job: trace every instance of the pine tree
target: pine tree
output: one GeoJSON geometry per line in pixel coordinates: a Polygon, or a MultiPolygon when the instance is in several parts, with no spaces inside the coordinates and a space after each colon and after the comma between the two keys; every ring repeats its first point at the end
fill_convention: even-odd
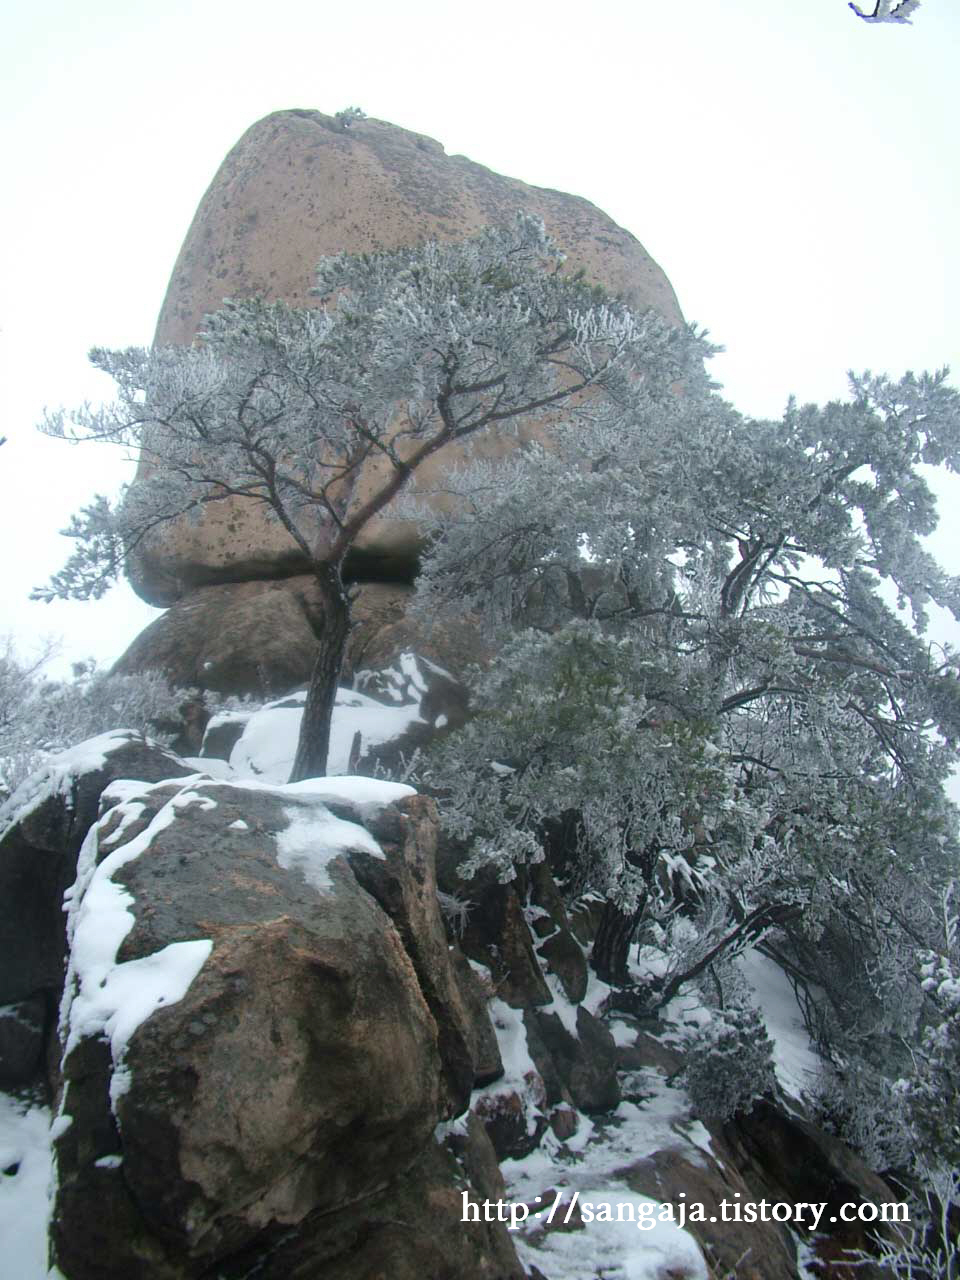
{"type": "Polygon", "coordinates": [[[652,315],[637,317],[619,303],[603,301],[579,277],[560,271],[563,255],[537,219],[521,214],[509,229],[485,231],[465,242],[325,259],[317,270],[316,309],[298,309],[257,299],[229,302],[207,319],[199,341],[191,348],[92,352],[91,361],[114,378],[119,394],[113,406],[52,415],[42,429],[71,439],[119,442],[141,452],[141,477],[114,503],[101,495],[76,517],[67,532],[79,546],[40,597],[97,598],[146,538],[171,522],[223,501],[255,503],[286,532],[289,544],[316,579],[323,605],[315,662],[292,779],[322,774],[326,767],[331,715],[350,623],[350,600],[344,578],[345,559],[362,531],[386,509],[428,457],[483,433],[505,432],[562,408],[572,421],[598,416],[621,417],[643,378],[664,386],[696,359],[696,344],[652,315]]]}
{"type": "Polygon", "coordinates": [[[811,989],[830,991],[821,1011],[823,1041],[885,1039],[911,1029],[918,1013],[907,976],[918,939],[928,935],[928,898],[956,871],[956,814],[942,791],[960,742],[960,662],[922,637],[931,601],[960,615],[959,584],[936,565],[921,540],[936,524],[935,502],[920,467],[960,465],[960,398],[940,373],[891,381],[868,374],[851,380],[852,400],[820,407],[791,405],[778,423],[744,419],[702,385],[647,405],[638,418],[557,434],[557,448],[463,471],[450,481],[456,493],[483,485],[487,501],[436,518],[419,590],[423,609],[433,617],[450,604],[486,611],[491,624],[515,628],[495,664],[475,681],[473,722],[446,743],[429,765],[429,780],[445,798],[445,821],[456,836],[473,840],[469,866],[493,860],[506,878],[517,861],[553,856],[573,887],[601,892],[608,903],[593,962],[606,979],[626,983],[629,941],[678,909],[708,915],[717,952],[776,931],[783,958],[811,989]]]}

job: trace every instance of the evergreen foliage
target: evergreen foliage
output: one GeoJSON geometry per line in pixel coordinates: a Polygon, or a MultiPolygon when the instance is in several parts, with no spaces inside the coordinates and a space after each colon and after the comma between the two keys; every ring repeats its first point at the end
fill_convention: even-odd
{"type": "Polygon", "coordinates": [[[473,467],[450,477],[461,511],[435,518],[420,586],[421,609],[430,617],[465,604],[507,636],[495,664],[475,677],[472,721],[435,751],[423,775],[443,800],[447,828],[470,843],[466,871],[491,862],[509,879],[516,863],[550,856],[572,895],[590,889],[608,899],[592,962],[617,987],[615,1006],[648,1015],[751,943],[760,945],[791,977],[830,1075],[835,1115],[853,1139],[868,1128],[871,1095],[899,1120],[871,1152],[879,1165],[909,1160],[902,1134],[933,1160],[933,1130],[924,1135],[921,1104],[950,1093],[951,1013],[940,909],[958,866],[957,813],[943,792],[960,742],[960,665],[955,654],[924,639],[928,610],[933,603],[960,617],[959,584],[936,564],[922,543],[937,521],[925,468],[960,466],[960,398],[942,372],[893,380],[868,374],[851,378],[849,402],[789,406],[780,422],[743,418],[698,381],[610,429],[602,421],[576,433],[558,427],[554,453],[531,447],[507,462],[473,467]],[[628,963],[630,940],[660,949],[666,970],[652,979],[628,963]],[[925,991],[915,975],[926,964],[925,991]]]}
{"type": "Polygon", "coordinates": [[[740,1112],[749,1112],[754,1102],[775,1088],[771,1041],[758,1012],[748,1006],[732,1004],[722,1010],[714,1010],[710,1019],[700,1027],[685,1046],[687,1064],[684,1070],[684,1081],[695,1110],[699,1115],[722,1123],[740,1112]]]}
{"type": "Polygon", "coordinates": [[[103,732],[119,728],[136,730],[162,742],[171,740],[173,728],[179,724],[181,707],[189,695],[187,691],[174,689],[156,672],[146,672],[135,675],[116,675],[98,670],[93,660],[75,665],[72,681],[56,681],[45,678],[41,672],[51,653],[48,649],[35,662],[21,660],[8,639],[0,655],[0,791],[10,793],[53,752],[59,751],[103,732]]]}
{"type": "Polygon", "coordinates": [[[44,430],[69,439],[112,441],[140,451],[141,475],[116,503],[100,496],[77,516],[66,533],[78,543],[75,553],[39,597],[97,598],[127,560],[163,525],[227,500],[253,503],[286,532],[291,550],[315,576],[323,602],[316,669],[308,698],[293,779],[324,772],[331,714],[349,625],[350,604],[344,583],[345,558],[359,536],[434,453],[481,433],[514,431],[518,424],[563,409],[572,422],[623,417],[644,379],[660,387],[686,372],[697,349],[653,315],[638,317],[617,302],[603,302],[580,278],[560,271],[563,256],[536,218],[520,214],[510,228],[485,231],[464,242],[325,259],[318,267],[316,292],[323,306],[299,310],[257,299],[230,302],[207,318],[200,342],[190,348],[92,352],[91,361],[114,378],[119,394],[113,406],[49,415],[44,430]],[[360,472],[369,488],[357,495],[360,472]]]}

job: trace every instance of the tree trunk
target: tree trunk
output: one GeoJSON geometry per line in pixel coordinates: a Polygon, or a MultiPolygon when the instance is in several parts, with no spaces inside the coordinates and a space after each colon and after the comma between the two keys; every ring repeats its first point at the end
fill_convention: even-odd
{"type": "Polygon", "coordinates": [[[606,900],[591,953],[591,964],[600,979],[614,987],[625,986],[629,983],[628,964],[629,948],[636,932],[642,909],[629,913],[622,912],[612,901],[606,900]]]}
{"type": "Polygon", "coordinates": [[[293,782],[326,775],[332,716],[342,668],[350,625],[350,603],[342,581],[339,565],[321,565],[314,570],[322,601],[322,615],[316,633],[318,650],[305,703],[296,755],[289,781],[293,782]]]}

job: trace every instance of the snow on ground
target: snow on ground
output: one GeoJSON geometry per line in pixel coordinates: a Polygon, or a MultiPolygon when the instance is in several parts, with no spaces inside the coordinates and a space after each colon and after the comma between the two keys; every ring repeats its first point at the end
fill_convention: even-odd
{"type": "Polygon", "coordinates": [[[820,1060],[805,1029],[795,993],[783,971],[773,960],[751,948],[736,961],[751,990],[774,1046],[774,1064],[779,1084],[789,1096],[797,1100],[810,1093],[821,1071],[820,1060]]]}
{"type": "Polygon", "coordinates": [[[580,1130],[563,1144],[548,1130],[539,1147],[521,1160],[507,1160],[501,1164],[509,1199],[531,1205],[531,1217],[514,1235],[514,1242],[525,1266],[536,1265],[553,1280],[586,1280],[599,1275],[608,1280],[659,1280],[671,1268],[686,1280],[697,1280],[708,1275],[699,1247],[691,1235],[670,1222],[657,1222],[651,1229],[638,1226],[660,1212],[660,1205],[650,1197],[630,1191],[616,1173],[663,1149],[682,1147],[687,1160],[697,1158],[689,1146],[703,1146],[707,1131],[689,1117],[689,1105],[683,1090],[669,1086],[659,1072],[651,1069],[633,1073],[631,1084],[642,1096],[641,1102],[623,1101],[611,1115],[592,1120],[580,1115],[580,1130]],[[633,1204],[632,1221],[594,1220],[578,1231],[553,1231],[541,1236],[543,1222],[533,1214],[547,1210],[554,1199],[551,1189],[563,1189],[564,1199],[561,1217],[576,1190],[581,1201],[591,1201],[599,1215],[598,1203],[633,1204]],[[656,1206],[640,1213],[640,1205],[656,1206]]]}
{"type": "MultiPolygon", "coordinates": [[[[587,1280],[592,1276],[604,1280],[661,1280],[667,1275],[681,1280],[707,1280],[708,1272],[701,1250],[691,1235],[667,1217],[659,1218],[663,1208],[660,1202],[638,1195],[623,1185],[606,1184],[601,1188],[584,1187],[579,1193],[578,1208],[586,1225],[583,1230],[555,1230],[545,1235],[540,1248],[534,1248],[515,1238],[522,1262],[545,1269],[551,1280],[587,1280]]],[[[566,1208],[562,1205],[557,1215],[561,1217],[566,1208]]]]}
{"type": "MultiPolygon", "coordinates": [[[[662,1149],[681,1146],[687,1159],[698,1158],[690,1146],[709,1150],[709,1135],[700,1123],[691,1119],[685,1091],[670,1086],[656,1069],[629,1073],[629,1090],[642,1101],[622,1101],[613,1115],[592,1119],[580,1114],[578,1132],[562,1142],[548,1129],[535,1150],[522,1159],[506,1160],[502,1165],[509,1201],[531,1205],[531,1216],[513,1236],[520,1257],[526,1266],[536,1265],[553,1280],[585,1280],[601,1276],[607,1280],[660,1280],[668,1271],[685,1280],[706,1280],[707,1270],[695,1238],[669,1221],[657,1221],[660,1204],[627,1188],[616,1172],[662,1149]],[[554,1198],[550,1188],[564,1191],[564,1213],[573,1193],[593,1205],[597,1216],[581,1230],[543,1232],[543,1218],[554,1198]],[[610,1211],[600,1209],[604,1203],[614,1206],[610,1211]]],[[[536,1070],[530,1055],[521,1013],[495,998],[489,1005],[504,1065],[504,1077],[474,1094],[474,1105],[481,1098],[512,1090],[534,1103],[536,1070]]],[[[555,1000],[543,1012],[555,1012],[568,1029],[575,1033],[576,1011],[553,976],[545,976],[555,1000]]],[[[591,973],[584,1007],[595,1013],[611,990],[591,973]]],[[[637,1036],[622,1021],[611,1024],[616,1039],[625,1044],[637,1036]]]]}
{"type": "MultiPolygon", "coordinates": [[[[811,1094],[822,1069],[820,1059],[806,1031],[794,990],[780,966],[755,948],[749,948],[735,962],[752,995],[753,1002],[761,1014],[768,1033],[774,1045],[774,1065],[778,1083],[788,1096],[798,1101],[811,1094]]],[[[663,1013],[673,1029],[665,1038],[667,1042],[682,1046],[690,1029],[709,1020],[711,1016],[694,983],[685,985],[663,1013]]],[[[653,948],[644,948],[639,959],[631,964],[631,976],[640,981],[664,974],[668,961],[666,953],[653,948]]]]}
{"type": "Polygon", "coordinates": [[[0,1243],[0,1280],[47,1280],[47,1226],[49,1215],[49,1191],[52,1175],[52,1158],[50,1146],[50,1113],[47,1108],[24,1102],[0,1092],[0,1243]]]}
{"type": "Polygon", "coordinates": [[[652,1068],[631,1073],[631,1088],[641,1101],[622,1101],[613,1113],[593,1119],[580,1115],[580,1128],[574,1137],[561,1142],[548,1130],[538,1148],[522,1159],[507,1159],[502,1167],[511,1197],[530,1202],[546,1188],[560,1186],[576,1189],[604,1184],[612,1175],[612,1171],[631,1165],[658,1151],[683,1147],[686,1159],[694,1158],[687,1145],[700,1146],[702,1125],[690,1118],[689,1102],[683,1089],[669,1085],[658,1071],[652,1068]]]}

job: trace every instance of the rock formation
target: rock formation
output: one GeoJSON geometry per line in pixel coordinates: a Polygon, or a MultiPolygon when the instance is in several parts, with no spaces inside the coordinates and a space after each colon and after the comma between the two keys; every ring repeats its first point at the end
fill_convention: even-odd
{"type": "Polygon", "coordinates": [[[67,946],[63,893],[75,882],[78,854],[87,831],[97,817],[100,795],[114,779],[133,776],[152,782],[189,775],[190,769],[167,750],[120,731],[96,739],[41,770],[17,794],[16,821],[0,832],[0,1017],[0,1087],[26,1084],[44,1069],[45,1050],[55,1034],[67,946]]]}
{"type": "MultiPolygon", "coordinates": [[[[42,1092],[54,1111],[55,1203],[51,1222],[52,1260],[66,1280],[518,1280],[601,1273],[765,1280],[850,1276],[839,1250],[871,1247],[862,1224],[810,1230],[720,1220],[727,1199],[843,1204],[896,1198],[845,1144],[815,1128],[781,1084],[725,1124],[694,1114],[682,1083],[685,1035],[679,1022],[625,1014],[586,963],[599,917],[597,900],[565,901],[547,863],[521,869],[509,884],[489,872],[461,879],[462,847],[440,835],[433,801],[400,784],[343,776],[284,786],[304,698],[294,693],[255,711],[230,711],[211,720],[197,758],[184,759],[129,732],[109,733],[50,762],[0,808],[0,1087],[42,1092]],[[702,1202],[710,1218],[646,1236],[630,1221],[590,1222],[575,1205],[579,1195],[624,1204],[702,1202]],[[512,1203],[530,1214],[514,1235],[494,1216],[469,1220],[464,1201],[512,1203]]],[[[499,177],[419,136],[373,120],[346,130],[320,112],[288,111],[255,124],[230,154],[201,205],[176,268],[157,331],[158,342],[190,342],[203,315],[224,297],[258,292],[304,305],[317,257],[466,234],[521,207],[538,214],[593,280],[679,321],[671,287],[635,240],[585,201],[499,177]]],[[[316,587],[274,529],[238,507],[168,530],[132,566],[142,595],[172,608],[130,648],[119,669],[161,668],[178,684],[269,696],[306,681],[319,625],[316,587]]],[[[405,614],[416,538],[395,523],[370,532],[352,569],[362,581],[347,665],[357,687],[339,694],[332,768],[352,774],[389,772],[465,714],[464,688],[447,673],[486,655],[486,640],[467,624],[427,637],[405,614]]],[[[21,1163],[8,1155],[2,1176],[18,1180],[21,1163]]]]}
{"type": "MultiPolygon", "coordinates": [[[[20,788],[0,814],[0,968],[7,1002],[61,1011],[59,1036],[49,1020],[30,1061],[0,1026],[0,1074],[47,1090],[55,1111],[56,1200],[50,1226],[55,1262],[66,1280],[324,1279],[331,1280],[499,1280],[590,1274],[600,1263],[622,1275],[647,1239],[664,1276],[798,1280],[797,1236],[775,1222],[720,1221],[720,1201],[823,1202],[834,1215],[842,1204],[896,1199],[844,1144],[815,1128],[778,1092],[725,1124],[696,1122],[677,1077],[685,1061],[662,1024],[640,1031],[604,1007],[604,987],[586,974],[591,904],[568,914],[547,865],[527,869],[513,883],[459,880],[457,848],[439,841],[433,802],[401,785],[351,777],[277,787],[248,776],[216,781],[150,743],[114,733],[70,753],[20,788]],[[575,1189],[585,1199],[702,1203],[711,1216],[670,1240],[583,1219],[572,1200],[575,1189]],[[527,1205],[531,1215],[514,1236],[497,1220],[464,1221],[464,1198],[527,1205]],[[469,900],[458,921],[442,918],[439,890],[469,900]],[[30,951],[37,920],[46,951],[30,951]],[[541,1212],[560,1196],[556,1223],[541,1212]],[[68,920],[59,909],[65,883],[68,920]]],[[[840,1249],[870,1247],[863,1224],[840,1224],[802,1238],[825,1280],[844,1280],[840,1249]]]]}
{"type": "MultiPolygon", "coordinates": [[[[309,306],[315,264],[325,254],[369,252],[437,238],[461,238],[486,225],[508,222],[519,208],[538,215],[569,256],[570,265],[642,310],[653,307],[674,324],[683,320],[668,279],[633,236],[584,199],[505,178],[461,156],[447,156],[438,142],[377,120],[362,120],[348,129],[316,110],[277,112],[254,125],[229,153],[200,205],[177,261],[158,323],[156,341],[160,345],[192,342],[204,315],[218,307],[224,297],[264,296],[309,306]]],[[[276,693],[306,679],[310,669],[302,641],[302,585],[291,578],[304,568],[301,556],[280,526],[266,520],[254,503],[214,503],[197,523],[184,520],[159,531],[130,563],[131,582],[146,601],[163,606],[181,602],[176,613],[154,625],[149,642],[138,643],[124,659],[123,670],[159,667],[177,682],[236,690],[236,679],[216,684],[216,672],[241,669],[250,650],[245,613],[258,590],[249,583],[274,582],[269,606],[277,621],[270,649],[269,678],[246,685],[250,691],[276,693]],[[175,652],[201,650],[216,630],[218,654],[185,671],[175,652]]],[[[409,581],[414,571],[417,531],[407,522],[384,518],[366,529],[348,571],[365,581],[409,581]]],[[[457,459],[449,452],[427,464],[421,478],[428,484],[457,459]]],[[[512,446],[492,438],[474,446],[488,455],[512,446]]]]}

